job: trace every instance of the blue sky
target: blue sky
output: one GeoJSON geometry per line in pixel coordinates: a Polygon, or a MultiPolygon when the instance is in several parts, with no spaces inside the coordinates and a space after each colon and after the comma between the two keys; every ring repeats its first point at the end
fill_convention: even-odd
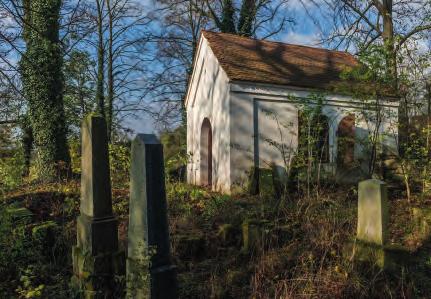
{"type": "MultiPolygon", "coordinates": [[[[313,20],[306,12],[299,0],[291,0],[283,13],[294,19],[294,24],[287,25],[286,29],[270,39],[271,40],[295,44],[314,46],[320,46],[319,44],[320,28],[314,24],[313,20]]],[[[152,133],[156,131],[153,119],[149,116],[143,113],[136,118],[130,118],[124,121],[124,125],[133,129],[135,133],[152,133]]],[[[315,16],[315,20],[322,23],[322,18],[317,15],[316,9],[313,5],[307,8],[309,12],[315,16]]]]}

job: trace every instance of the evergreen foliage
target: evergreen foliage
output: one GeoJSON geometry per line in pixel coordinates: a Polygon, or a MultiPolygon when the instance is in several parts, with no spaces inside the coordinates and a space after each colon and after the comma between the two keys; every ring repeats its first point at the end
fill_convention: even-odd
{"type": "Polygon", "coordinates": [[[21,140],[23,152],[24,166],[23,172],[22,175],[24,176],[28,176],[30,172],[31,154],[34,140],[33,139],[33,133],[29,118],[30,117],[26,116],[21,120],[21,125],[22,135],[21,140]]]}
{"type": "Polygon", "coordinates": [[[29,116],[34,135],[34,141],[37,152],[37,171],[40,178],[45,181],[53,181],[57,176],[56,167],[63,162],[67,166],[70,161],[66,137],[67,130],[65,122],[65,116],[63,104],[63,78],[62,67],[63,61],[59,36],[59,14],[62,0],[37,0],[33,1],[25,0],[24,4],[25,16],[24,37],[27,49],[21,60],[21,67],[24,92],[29,105],[29,116]]]}
{"type": "Polygon", "coordinates": [[[236,34],[235,23],[234,19],[235,13],[235,11],[232,0],[224,0],[223,3],[223,8],[221,24],[222,26],[221,31],[227,33],[231,33],[236,34]]]}
{"type": "Polygon", "coordinates": [[[241,7],[240,16],[238,24],[238,32],[240,35],[247,36],[251,36],[252,34],[253,23],[255,19],[256,15],[256,4],[255,0],[244,0],[241,7]]]}

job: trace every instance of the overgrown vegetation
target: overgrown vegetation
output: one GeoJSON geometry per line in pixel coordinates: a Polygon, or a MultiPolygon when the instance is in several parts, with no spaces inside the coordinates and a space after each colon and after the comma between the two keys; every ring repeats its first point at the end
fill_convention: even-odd
{"type": "MultiPolygon", "coordinates": [[[[420,196],[413,196],[411,204],[404,201],[402,193],[395,194],[391,203],[391,244],[404,247],[409,257],[395,272],[382,271],[374,265],[359,263],[351,257],[355,233],[357,196],[355,188],[322,188],[318,195],[313,191],[309,197],[305,189],[281,202],[271,192],[253,196],[245,194],[230,196],[218,194],[202,188],[187,185],[171,178],[167,184],[172,252],[177,267],[181,298],[211,298],[296,298],[301,297],[342,298],[373,297],[382,298],[403,296],[408,298],[423,297],[431,290],[431,283],[428,274],[431,269],[429,245],[429,231],[424,232],[411,208],[415,207],[428,208],[429,200],[420,196]],[[244,248],[243,223],[257,229],[257,238],[250,236],[248,249],[244,248]]],[[[22,184],[6,193],[1,203],[1,217],[0,240],[2,251],[0,255],[0,275],[5,278],[0,284],[1,297],[40,298],[72,298],[76,293],[70,286],[71,268],[70,249],[75,240],[75,218],[79,212],[79,183],[72,180],[58,184],[28,185],[22,184]]],[[[125,174],[129,163],[117,157],[119,162],[112,172],[114,203],[114,212],[119,216],[121,245],[125,246],[128,212],[128,178],[125,174]]],[[[126,145],[115,152],[125,152],[121,156],[128,157],[126,145]]]]}
{"type": "Polygon", "coordinates": [[[21,71],[23,82],[23,90],[29,105],[29,117],[34,136],[34,142],[37,154],[36,165],[39,178],[46,181],[52,181],[56,179],[59,173],[67,172],[70,160],[66,137],[67,131],[63,100],[63,74],[62,70],[63,60],[59,35],[59,24],[61,0],[38,0],[36,1],[23,1],[25,23],[24,28],[24,40],[26,44],[26,51],[21,60],[21,71]]]}
{"type": "MultiPolygon", "coordinates": [[[[81,295],[69,284],[72,273],[71,247],[76,241],[76,218],[79,213],[80,179],[81,166],[79,128],[83,116],[97,110],[107,118],[113,210],[119,221],[120,244],[123,249],[127,246],[130,154],[130,141],[121,134],[131,130],[122,127],[122,120],[146,111],[167,129],[160,135],[164,147],[172,252],[177,267],[181,298],[428,298],[431,293],[431,184],[429,175],[431,159],[431,99],[429,38],[431,2],[427,1],[299,1],[310,19],[314,4],[327,21],[333,17],[333,30],[328,24],[322,41],[328,45],[358,50],[359,67],[345,72],[346,85],[335,92],[347,93],[364,106],[354,113],[367,123],[370,131],[359,140],[367,159],[352,163],[354,147],[351,134],[338,134],[338,150],[349,150],[350,154],[331,162],[327,128],[331,120],[324,116],[325,94],[319,93],[309,94],[310,103],[300,103],[298,148],[292,150],[285,135],[292,125],[281,123],[274,112],[265,111],[277,124],[280,140],[265,140],[282,154],[283,165],[251,170],[250,194],[224,195],[184,183],[189,155],[186,151],[186,126],[182,101],[191,74],[201,29],[209,29],[256,38],[283,38],[288,24],[293,23],[291,1],[279,0],[158,0],[148,6],[146,1],[124,0],[70,1],[52,0],[1,1],[0,11],[0,155],[0,298],[77,298],[81,295]],[[355,241],[357,187],[342,186],[326,174],[335,172],[323,168],[329,162],[349,167],[366,166],[365,177],[385,178],[390,186],[390,244],[399,254],[395,269],[383,270],[371,263],[360,262],[352,257],[355,241]],[[399,121],[385,132],[379,131],[387,95],[400,104],[399,121]],[[383,146],[382,140],[398,136],[390,130],[400,132],[397,146],[400,155],[383,146]]],[[[124,295],[125,277],[119,277],[115,294],[124,295]]],[[[355,123],[353,115],[347,122],[355,123]]]]}
{"type": "Polygon", "coordinates": [[[44,298],[48,297],[71,298],[73,293],[69,286],[71,271],[71,245],[74,241],[74,220],[78,210],[78,198],[76,192],[77,185],[73,183],[65,185],[58,184],[34,186],[22,186],[3,198],[0,204],[0,247],[2,251],[0,255],[0,275],[3,279],[0,285],[0,297],[5,298],[44,298]]]}

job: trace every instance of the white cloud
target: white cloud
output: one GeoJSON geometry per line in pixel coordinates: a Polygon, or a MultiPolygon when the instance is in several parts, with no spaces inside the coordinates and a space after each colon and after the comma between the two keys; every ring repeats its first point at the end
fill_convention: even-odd
{"type": "Polygon", "coordinates": [[[302,45],[313,46],[318,46],[319,44],[319,37],[317,33],[304,34],[298,33],[291,31],[286,35],[282,38],[282,42],[286,42],[286,43],[302,45]]]}

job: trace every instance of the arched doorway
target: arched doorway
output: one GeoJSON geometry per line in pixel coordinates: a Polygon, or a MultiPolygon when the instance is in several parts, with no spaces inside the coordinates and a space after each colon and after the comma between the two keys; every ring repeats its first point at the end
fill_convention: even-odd
{"type": "Polygon", "coordinates": [[[200,184],[204,186],[212,186],[212,131],[211,124],[208,118],[205,118],[202,123],[200,141],[200,184]]]}
{"type": "Polygon", "coordinates": [[[349,114],[341,120],[338,126],[337,135],[337,167],[346,168],[351,168],[354,163],[354,158],[355,136],[355,114],[349,114]]]}

